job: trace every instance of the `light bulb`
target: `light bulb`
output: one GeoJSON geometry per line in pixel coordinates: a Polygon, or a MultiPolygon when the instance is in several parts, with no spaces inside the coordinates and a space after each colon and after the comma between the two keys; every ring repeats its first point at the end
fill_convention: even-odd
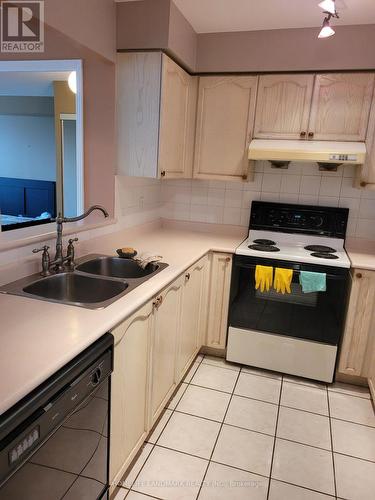
{"type": "Polygon", "coordinates": [[[77,76],[75,71],[73,71],[69,74],[68,81],[68,85],[71,91],[75,94],[77,94],[77,76]]]}
{"type": "Polygon", "coordinates": [[[334,29],[330,26],[329,19],[330,18],[325,18],[323,22],[323,25],[320,32],[318,36],[318,38],[327,38],[335,34],[335,33],[334,29]]]}
{"type": "Polygon", "coordinates": [[[334,15],[336,14],[336,11],[335,0],[324,0],[318,4],[320,8],[324,11],[334,15]]]}

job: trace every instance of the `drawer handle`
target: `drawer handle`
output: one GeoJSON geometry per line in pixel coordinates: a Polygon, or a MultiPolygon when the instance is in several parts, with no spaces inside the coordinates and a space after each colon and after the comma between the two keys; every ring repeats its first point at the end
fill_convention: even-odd
{"type": "Polygon", "coordinates": [[[225,260],[225,261],[229,263],[231,260],[231,258],[230,257],[226,257],[225,260]]]}
{"type": "Polygon", "coordinates": [[[309,132],[308,134],[308,138],[311,139],[314,137],[314,132],[309,132]]]}
{"type": "Polygon", "coordinates": [[[356,277],[359,279],[361,279],[363,277],[362,273],[356,273],[356,277]]]}
{"type": "Polygon", "coordinates": [[[301,131],[300,134],[300,138],[305,138],[306,136],[306,132],[305,131],[301,131]]]}

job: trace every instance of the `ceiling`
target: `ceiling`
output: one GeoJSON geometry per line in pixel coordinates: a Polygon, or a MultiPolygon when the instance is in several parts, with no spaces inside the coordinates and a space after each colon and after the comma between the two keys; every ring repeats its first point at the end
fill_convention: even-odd
{"type": "MultiPolygon", "coordinates": [[[[322,10],[318,6],[319,0],[173,0],[197,33],[260,30],[311,27],[317,27],[321,25],[323,18],[322,10]]],[[[370,24],[375,23],[375,0],[336,0],[337,9],[341,17],[332,21],[332,25],[370,24]]]]}
{"type": "Polygon", "coordinates": [[[53,81],[67,81],[70,72],[19,72],[5,71],[1,72],[0,85],[0,95],[21,96],[53,96],[53,81]]]}

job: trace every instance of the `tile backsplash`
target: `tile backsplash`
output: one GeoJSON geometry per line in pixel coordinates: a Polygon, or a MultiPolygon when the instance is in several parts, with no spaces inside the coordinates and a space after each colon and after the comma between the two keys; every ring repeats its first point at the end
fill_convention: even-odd
{"type": "Polygon", "coordinates": [[[258,200],[346,207],[350,209],[348,235],[375,240],[375,191],[353,188],[353,182],[355,167],[351,166],[339,167],[337,172],[320,172],[316,164],[291,163],[288,169],[273,169],[268,162],[257,162],[254,182],[244,183],[192,180],[166,180],[161,183],[161,199],[160,212],[162,217],[168,219],[248,226],[251,200],[258,200]]]}

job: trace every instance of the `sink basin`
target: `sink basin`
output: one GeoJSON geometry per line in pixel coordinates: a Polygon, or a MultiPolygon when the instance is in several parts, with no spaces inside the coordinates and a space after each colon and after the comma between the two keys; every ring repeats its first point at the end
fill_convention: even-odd
{"type": "Polygon", "coordinates": [[[77,271],[101,276],[124,279],[141,279],[154,274],[166,266],[165,264],[153,263],[155,264],[149,264],[144,270],[133,260],[116,257],[102,256],[87,261],[77,266],[77,271]]]}
{"type": "Polygon", "coordinates": [[[56,301],[64,303],[71,303],[84,306],[93,305],[97,307],[104,307],[110,300],[126,291],[128,287],[128,283],[85,276],[73,273],[61,273],[34,282],[24,287],[23,292],[43,299],[56,301]]]}

